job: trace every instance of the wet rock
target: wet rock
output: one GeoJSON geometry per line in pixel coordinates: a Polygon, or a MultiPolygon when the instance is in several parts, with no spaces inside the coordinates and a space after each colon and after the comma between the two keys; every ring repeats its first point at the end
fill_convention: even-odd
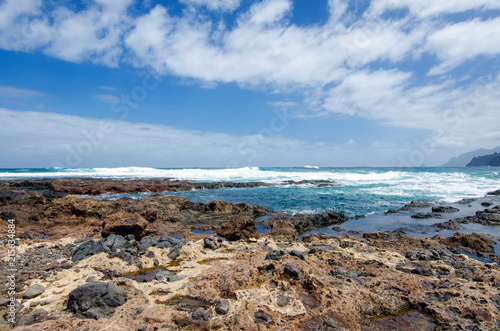
{"type": "Polygon", "coordinates": [[[299,268],[295,266],[291,263],[286,263],[283,272],[283,276],[284,278],[288,278],[296,280],[299,280],[303,278],[305,276],[304,275],[303,271],[299,268]]]}
{"type": "Polygon", "coordinates": [[[40,295],[45,292],[45,287],[39,284],[35,284],[27,289],[23,294],[23,298],[26,299],[31,299],[36,297],[40,295]]]}
{"type": "Polygon", "coordinates": [[[107,216],[104,220],[104,224],[102,232],[102,236],[106,237],[112,234],[122,235],[123,236],[132,235],[140,240],[144,235],[149,224],[144,217],[136,213],[122,212],[118,212],[107,216]]]}
{"type": "Polygon", "coordinates": [[[441,216],[440,214],[432,213],[416,213],[411,215],[411,218],[420,219],[437,218],[441,216]]]}
{"type": "Polygon", "coordinates": [[[500,189],[499,189],[495,191],[488,192],[487,195],[498,196],[500,196],[500,189]]]}
{"type": "Polygon", "coordinates": [[[451,213],[460,211],[459,209],[451,206],[434,206],[436,207],[432,207],[432,212],[437,213],[451,213]]]}
{"type": "Polygon", "coordinates": [[[105,317],[108,318],[112,316],[116,307],[123,305],[127,300],[127,293],[112,283],[98,282],[90,282],[78,287],[70,292],[67,304],[67,309],[72,312],[78,315],[89,318],[98,319],[105,317]]]}
{"type": "Polygon", "coordinates": [[[456,203],[458,204],[469,204],[477,200],[473,198],[465,198],[461,199],[461,200],[456,203]]]}
{"type": "Polygon", "coordinates": [[[227,300],[220,300],[215,307],[215,312],[218,314],[222,315],[226,315],[229,311],[229,301],[227,300]]]}
{"type": "Polygon", "coordinates": [[[410,210],[416,208],[422,208],[431,207],[435,204],[421,200],[414,200],[399,209],[398,211],[405,211],[410,210]]]}
{"type": "Polygon", "coordinates": [[[265,258],[267,260],[273,260],[278,261],[280,260],[282,256],[286,254],[283,250],[274,250],[268,253],[267,254],[265,258]]]}
{"type": "Polygon", "coordinates": [[[444,244],[449,246],[460,247],[464,247],[469,248],[476,252],[481,252],[485,253],[490,252],[494,252],[495,241],[487,237],[486,235],[478,233],[468,234],[458,232],[451,237],[441,239],[440,242],[444,244]]]}
{"type": "Polygon", "coordinates": [[[331,230],[338,232],[342,232],[346,230],[339,226],[335,226],[331,228],[333,229],[331,230]]]}
{"type": "Polygon", "coordinates": [[[493,205],[492,203],[488,202],[483,202],[482,201],[481,206],[485,207],[489,207],[493,205]]]}
{"type": "Polygon", "coordinates": [[[254,313],[255,323],[258,324],[263,324],[268,325],[274,322],[272,316],[261,309],[258,310],[258,311],[254,313]]]}
{"type": "Polygon", "coordinates": [[[317,228],[321,228],[328,227],[334,225],[341,224],[348,221],[349,217],[342,213],[326,212],[321,214],[298,214],[291,218],[283,219],[291,222],[299,233],[303,233],[317,228]]]}
{"type": "Polygon", "coordinates": [[[466,228],[456,221],[452,220],[450,220],[450,221],[442,223],[437,223],[432,225],[435,227],[437,227],[441,229],[450,230],[455,230],[453,231],[462,230],[466,228]]]}
{"type": "Polygon", "coordinates": [[[296,250],[292,250],[290,253],[291,256],[294,256],[300,258],[300,259],[305,260],[305,255],[303,253],[296,250]]]}
{"type": "Polygon", "coordinates": [[[216,234],[231,241],[243,240],[247,240],[253,238],[258,238],[259,236],[257,228],[255,221],[249,218],[241,218],[239,219],[235,219],[225,223],[221,226],[216,234]]]}

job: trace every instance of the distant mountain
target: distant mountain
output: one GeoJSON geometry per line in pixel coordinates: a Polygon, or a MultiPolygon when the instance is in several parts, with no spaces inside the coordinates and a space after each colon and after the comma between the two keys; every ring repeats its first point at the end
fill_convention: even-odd
{"type": "Polygon", "coordinates": [[[448,162],[442,165],[442,167],[464,167],[468,165],[474,157],[479,157],[500,152],[500,146],[490,150],[482,148],[474,151],[462,154],[460,156],[451,158],[448,162]]]}
{"type": "Polygon", "coordinates": [[[466,165],[467,167],[488,166],[500,166],[500,153],[493,153],[495,154],[491,154],[483,156],[475,157],[466,165]]]}

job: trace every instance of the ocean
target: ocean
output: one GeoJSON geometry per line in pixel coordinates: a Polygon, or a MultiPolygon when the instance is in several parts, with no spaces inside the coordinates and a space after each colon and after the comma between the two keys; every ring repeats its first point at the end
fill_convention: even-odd
{"type": "MultiPolygon", "coordinates": [[[[138,167],[69,169],[63,168],[19,169],[0,169],[0,180],[15,179],[25,180],[63,178],[91,178],[136,179],[166,178],[199,182],[265,182],[270,186],[246,188],[235,188],[181,192],[165,192],[166,195],[184,196],[195,202],[209,202],[215,200],[224,200],[230,202],[243,202],[260,205],[270,209],[291,214],[304,213],[340,212],[350,216],[363,215],[365,218],[355,219],[341,225],[345,231],[369,232],[374,231],[389,231],[404,227],[410,235],[423,236],[435,235],[436,229],[432,225],[455,217],[473,215],[475,211],[485,209],[479,204],[487,200],[499,204],[496,197],[485,197],[486,193],[500,188],[500,168],[327,168],[311,166],[287,168],[246,167],[233,169],[167,169],[138,167]],[[431,219],[419,220],[411,218],[410,212],[394,214],[389,216],[383,214],[387,211],[400,208],[410,201],[420,199],[438,204],[458,206],[460,212],[445,215],[445,219],[431,219]],[[305,180],[323,180],[332,182],[331,186],[321,186],[299,182],[305,180]],[[476,202],[465,205],[455,204],[463,198],[477,198],[476,202]]],[[[477,232],[489,233],[500,236],[500,228],[469,224],[464,232],[477,232]]],[[[149,193],[103,195],[100,199],[117,199],[125,196],[135,198],[146,197],[149,193]]],[[[332,229],[322,229],[331,233],[332,229]]]]}

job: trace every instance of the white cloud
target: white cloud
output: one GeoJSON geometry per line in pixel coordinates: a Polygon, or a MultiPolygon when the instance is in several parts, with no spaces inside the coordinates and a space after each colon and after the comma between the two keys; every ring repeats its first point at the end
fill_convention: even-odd
{"type": "Polygon", "coordinates": [[[93,97],[97,100],[104,103],[115,104],[116,104],[120,103],[121,99],[118,96],[106,94],[97,94],[93,97]]]}
{"type": "MultiPolygon", "coordinates": [[[[237,83],[242,87],[257,88],[270,93],[278,91],[292,94],[295,104],[280,105],[307,110],[297,116],[357,115],[387,125],[438,132],[445,122],[449,127],[459,121],[454,117],[480,86],[478,73],[464,79],[456,69],[466,62],[480,59],[484,55],[496,60],[500,52],[500,20],[495,10],[500,9],[499,0],[464,1],[460,0],[439,1],[431,0],[372,0],[365,13],[354,12],[352,2],[344,0],[328,0],[330,18],[327,23],[304,26],[295,25],[292,15],[293,0],[252,1],[246,11],[240,10],[241,0],[182,0],[189,8],[175,15],[159,4],[145,13],[128,10],[133,4],[132,0],[89,0],[84,10],[76,12],[63,7],[51,13],[43,12],[43,1],[29,0],[21,1],[7,0],[0,5],[0,48],[21,51],[40,51],[57,58],[75,62],[93,62],[115,67],[123,63],[152,68],[161,73],[194,80],[207,87],[220,83],[237,83]],[[205,9],[233,14],[227,27],[221,13],[207,13],[205,9]],[[445,15],[463,13],[463,22],[457,22],[460,16],[450,18],[445,15]],[[429,70],[432,75],[426,77],[418,74],[429,70]]],[[[499,138],[494,124],[498,117],[495,106],[500,100],[494,92],[477,101],[481,106],[460,116],[460,128],[447,132],[436,140],[443,145],[456,145],[465,141],[493,140],[499,138]]],[[[109,93],[94,96],[105,103],[115,100],[109,93]]]]}
{"type": "Polygon", "coordinates": [[[377,161],[379,156],[361,148],[351,141],[347,144],[320,143],[309,143],[272,134],[244,135],[230,135],[222,133],[185,130],[163,125],[143,123],[134,123],[112,120],[107,121],[53,113],[29,111],[14,111],[0,108],[0,121],[2,128],[0,132],[0,167],[47,167],[52,166],[77,167],[122,166],[187,167],[203,166],[208,167],[244,166],[251,165],[280,166],[301,165],[312,163],[323,166],[367,165],[377,161]]]}
{"type": "Polygon", "coordinates": [[[376,0],[372,2],[370,10],[373,15],[380,15],[387,11],[395,9],[407,8],[413,15],[423,18],[445,14],[459,13],[471,10],[483,10],[500,9],[500,3],[496,0],[476,0],[472,1],[462,0],[448,0],[444,1],[428,0],[421,0],[417,1],[411,0],[376,0]]]}
{"type": "Polygon", "coordinates": [[[0,85],[0,99],[5,100],[18,100],[38,98],[48,96],[45,93],[37,91],[19,88],[12,87],[8,86],[4,86],[0,85]]]}
{"type": "Polygon", "coordinates": [[[476,19],[471,21],[463,22],[447,26],[433,33],[428,37],[427,46],[430,51],[436,53],[442,63],[432,69],[431,74],[439,74],[454,68],[466,61],[481,55],[491,56],[500,54],[500,18],[493,19],[484,21],[476,19]]]}
{"type": "Polygon", "coordinates": [[[180,0],[180,2],[190,5],[197,6],[206,6],[208,9],[216,11],[232,12],[239,7],[241,0],[180,0]]]}

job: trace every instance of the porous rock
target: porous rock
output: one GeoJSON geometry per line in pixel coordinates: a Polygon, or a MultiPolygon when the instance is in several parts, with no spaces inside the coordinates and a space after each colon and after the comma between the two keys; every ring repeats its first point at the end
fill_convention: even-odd
{"type": "Polygon", "coordinates": [[[94,282],[90,282],[78,287],[70,292],[67,304],[67,309],[72,312],[78,315],[89,318],[98,319],[105,317],[108,318],[112,316],[116,307],[123,305],[127,300],[127,293],[109,281],[108,283],[96,281],[94,282]]]}

